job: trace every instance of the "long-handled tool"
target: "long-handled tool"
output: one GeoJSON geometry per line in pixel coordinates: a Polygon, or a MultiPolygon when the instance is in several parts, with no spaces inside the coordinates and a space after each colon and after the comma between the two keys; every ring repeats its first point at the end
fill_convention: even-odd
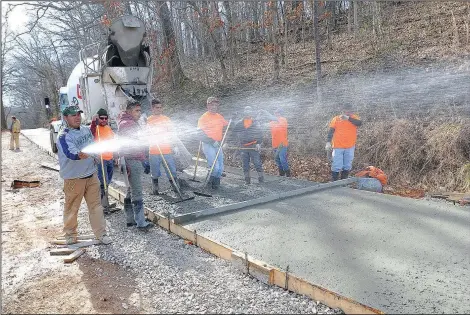
{"type": "MultiPolygon", "coordinates": [[[[226,130],[221,141],[217,152],[215,158],[209,171],[202,186],[200,187],[203,189],[205,188],[212,173],[216,163],[217,163],[218,157],[222,149],[222,147],[225,141],[226,136],[230,127],[232,120],[233,119],[230,119],[227,126],[226,130]]],[[[202,192],[194,191],[192,192],[198,195],[211,197],[213,196],[202,192]]]]}
{"type": "Polygon", "coordinates": [[[196,176],[198,164],[200,156],[201,146],[202,148],[202,143],[200,140],[199,145],[198,151],[197,153],[197,157],[195,165],[195,169],[194,171],[193,178],[189,180],[195,182],[201,182],[198,180],[196,180],[196,176]]]}
{"type": "MultiPolygon", "coordinates": [[[[104,163],[102,153],[100,153],[100,161],[101,165],[103,182],[104,190],[104,194],[102,198],[101,202],[104,208],[109,211],[110,208],[115,208],[116,204],[117,203],[115,203],[111,205],[109,204],[108,193],[108,188],[104,166],[104,163]]],[[[100,136],[99,125],[97,125],[96,128],[97,133],[98,137],[98,141],[100,142],[100,136]]]]}
{"type": "Polygon", "coordinates": [[[181,192],[178,184],[173,176],[165,158],[158,143],[155,143],[157,147],[161,157],[164,165],[170,177],[173,184],[176,189],[179,196],[181,200],[173,202],[175,203],[184,201],[191,200],[195,198],[194,196],[186,198],[184,198],[181,192]]]}

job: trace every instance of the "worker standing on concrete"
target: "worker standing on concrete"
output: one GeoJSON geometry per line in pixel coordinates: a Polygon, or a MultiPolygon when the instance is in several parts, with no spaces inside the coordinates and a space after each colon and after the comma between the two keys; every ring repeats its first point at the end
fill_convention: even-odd
{"type": "Polygon", "coordinates": [[[127,227],[135,225],[140,229],[148,229],[154,226],[154,224],[146,221],[144,214],[144,207],[142,189],[142,183],[143,163],[146,159],[146,151],[147,149],[140,138],[141,128],[138,122],[141,115],[141,104],[135,101],[128,101],[125,111],[120,114],[118,125],[118,134],[120,139],[128,144],[120,148],[120,157],[125,159],[125,163],[124,176],[128,176],[128,180],[130,188],[130,195],[126,196],[124,203],[124,209],[126,213],[127,227]]]}
{"type": "MultiPolygon", "coordinates": [[[[207,107],[208,111],[199,118],[198,123],[199,137],[203,144],[202,148],[207,160],[209,169],[211,168],[214,162],[223,137],[223,128],[228,125],[228,123],[221,114],[218,113],[220,103],[218,99],[214,97],[209,97],[207,100],[207,107]]],[[[224,162],[223,152],[221,149],[218,156],[208,183],[214,189],[218,189],[220,185],[220,179],[222,175],[224,166],[223,162],[224,162]]]]}
{"type": "Polygon", "coordinates": [[[9,150],[15,150],[15,145],[16,147],[16,151],[19,151],[20,149],[19,141],[19,137],[21,129],[21,125],[20,121],[15,117],[17,116],[12,116],[12,123],[10,129],[11,133],[10,146],[9,150]]]}
{"type": "Polygon", "coordinates": [[[281,108],[275,109],[274,115],[272,115],[265,110],[261,111],[270,119],[269,126],[271,131],[272,141],[272,145],[274,156],[274,158],[279,170],[279,175],[282,176],[290,177],[291,175],[290,169],[288,163],[288,124],[287,119],[283,116],[283,112],[281,108]]]}
{"type": "Polygon", "coordinates": [[[158,182],[161,175],[161,166],[164,159],[168,168],[164,165],[163,165],[170,183],[174,191],[177,191],[175,184],[172,180],[172,178],[181,186],[185,186],[182,180],[177,178],[177,172],[175,160],[173,155],[172,144],[174,137],[174,128],[170,118],[164,115],[163,114],[163,104],[157,99],[153,99],[151,103],[152,115],[147,118],[147,125],[152,136],[152,140],[157,141],[158,145],[159,146],[150,144],[149,153],[149,157],[152,181],[152,195],[159,195],[158,188],[159,190],[158,182]]]}
{"type": "Polygon", "coordinates": [[[258,179],[259,183],[264,183],[264,176],[260,153],[260,149],[263,138],[263,134],[259,122],[253,118],[253,109],[249,106],[244,107],[244,118],[235,125],[234,131],[238,136],[240,142],[242,162],[246,185],[251,183],[250,170],[250,160],[252,161],[258,174],[258,179]]]}
{"type": "MultiPolygon", "coordinates": [[[[106,110],[102,108],[100,108],[95,116],[93,116],[91,126],[90,128],[96,142],[100,142],[110,140],[114,138],[114,133],[108,124],[108,120],[109,116],[106,110]]],[[[105,196],[107,187],[110,183],[112,179],[113,175],[114,167],[113,152],[105,152],[101,154],[100,160],[98,164],[98,177],[100,181],[101,193],[101,200],[103,201],[105,196]]],[[[105,212],[108,210],[109,206],[107,202],[102,202],[105,212]]]]}
{"type": "Polygon", "coordinates": [[[327,138],[327,142],[325,148],[328,151],[333,150],[332,155],[332,164],[331,168],[332,172],[332,180],[336,182],[339,178],[344,179],[348,178],[350,170],[352,169],[352,165],[357,137],[357,128],[361,126],[362,122],[359,116],[353,112],[352,105],[348,103],[342,106],[342,111],[341,115],[335,116],[331,121],[329,125],[329,130],[327,138]]]}
{"type": "Polygon", "coordinates": [[[81,111],[78,106],[69,106],[64,109],[62,114],[67,127],[59,133],[57,145],[60,168],[60,175],[64,180],[64,186],[63,190],[65,194],[64,213],[63,215],[65,239],[67,244],[72,244],[77,243],[77,221],[78,213],[82,199],[85,198],[88,209],[90,223],[95,237],[104,244],[109,244],[113,241],[106,235],[106,226],[102,206],[100,200],[100,184],[97,175],[97,170],[94,158],[80,151],[87,146],[93,143],[93,137],[89,128],[85,126],[81,126],[81,111]]]}

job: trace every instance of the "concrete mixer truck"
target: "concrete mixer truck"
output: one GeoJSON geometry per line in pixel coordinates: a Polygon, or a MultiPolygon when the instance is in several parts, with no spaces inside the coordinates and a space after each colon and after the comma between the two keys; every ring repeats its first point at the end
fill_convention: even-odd
{"type": "MultiPolygon", "coordinates": [[[[108,111],[111,128],[115,129],[117,125],[116,120],[120,112],[125,109],[127,101],[133,99],[142,103],[143,113],[149,109],[151,84],[153,75],[149,47],[143,44],[145,36],[145,27],[143,22],[136,17],[127,15],[115,19],[110,25],[108,31],[108,39],[106,43],[97,43],[89,45],[79,51],[79,62],[73,70],[68,79],[66,87],[61,87],[59,91],[59,103],[60,113],[66,106],[77,105],[83,110],[82,121],[86,124],[90,124],[92,116],[96,113],[99,108],[104,108],[108,111]]],[[[50,123],[50,139],[52,151],[57,152],[57,139],[58,133],[65,124],[62,119],[50,123]]]]}

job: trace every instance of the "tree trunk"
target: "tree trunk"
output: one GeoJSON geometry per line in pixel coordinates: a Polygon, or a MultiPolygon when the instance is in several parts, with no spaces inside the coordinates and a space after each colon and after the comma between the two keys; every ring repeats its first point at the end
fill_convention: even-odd
{"type": "Polygon", "coordinates": [[[317,92],[319,91],[321,76],[321,61],[320,48],[319,27],[318,14],[319,16],[318,0],[313,0],[314,2],[314,13],[313,11],[314,17],[314,29],[315,49],[316,71],[316,78],[317,92]]]}
{"type": "Polygon", "coordinates": [[[357,32],[359,27],[358,14],[359,1],[354,1],[353,9],[354,19],[354,29],[355,35],[357,32]]]}
{"type": "Polygon", "coordinates": [[[4,130],[8,129],[6,117],[5,112],[3,100],[3,90],[0,94],[1,112],[1,129],[4,130]]]}
{"type": "Polygon", "coordinates": [[[351,15],[352,11],[353,1],[349,1],[348,4],[349,4],[348,9],[347,17],[348,27],[348,33],[351,33],[352,29],[352,25],[351,21],[352,19],[352,13],[351,15]]]}
{"type": "Polygon", "coordinates": [[[273,78],[275,82],[279,80],[280,68],[280,45],[278,44],[278,40],[277,36],[279,27],[278,26],[279,22],[277,13],[278,11],[278,7],[277,0],[274,0],[273,3],[274,4],[272,9],[273,11],[273,15],[272,32],[274,48],[274,55],[273,66],[274,74],[273,78]]]}
{"type": "Polygon", "coordinates": [[[174,89],[175,88],[182,86],[185,80],[187,79],[182,69],[179,58],[178,54],[178,50],[176,44],[176,38],[175,34],[171,20],[171,15],[168,7],[167,2],[161,2],[160,6],[160,10],[157,11],[162,22],[163,33],[165,40],[166,48],[170,50],[170,57],[169,64],[170,62],[171,76],[174,89]]]}

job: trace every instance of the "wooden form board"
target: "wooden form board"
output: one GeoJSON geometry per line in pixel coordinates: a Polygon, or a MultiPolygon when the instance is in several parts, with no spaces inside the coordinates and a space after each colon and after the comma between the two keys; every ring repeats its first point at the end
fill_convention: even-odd
{"type": "MultiPolygon", "coordinates": [[[[237,251],[226,245],[199,234],[195,231],[189,229],[176,223],[171,219],[154,212],[146,206],[145,211],[148,218],[153,221],[161,227],[186,240],[190,241],[195,245],[216,256],[232,262],[235,266],[247,271],[250,275],[263,282],[285,288],[293,292],[304,295],[321,302],[331,308],[340,308],[347,314],[383,314],[383,312],[377,309],[368,306],[324,288],[273,266],[237,251]]],[[[123,202],[125,194],[109,186],[109,194],[114,198],[123,202]]]]}
{"type": "Polygon", "coordinates": [[[70,263],[74,261],[84,253],[85,253],[85,249],[81,248],[80,248],[76,250],[71,254],[65,257],[64,258],[64,263],[70,263]]]}

